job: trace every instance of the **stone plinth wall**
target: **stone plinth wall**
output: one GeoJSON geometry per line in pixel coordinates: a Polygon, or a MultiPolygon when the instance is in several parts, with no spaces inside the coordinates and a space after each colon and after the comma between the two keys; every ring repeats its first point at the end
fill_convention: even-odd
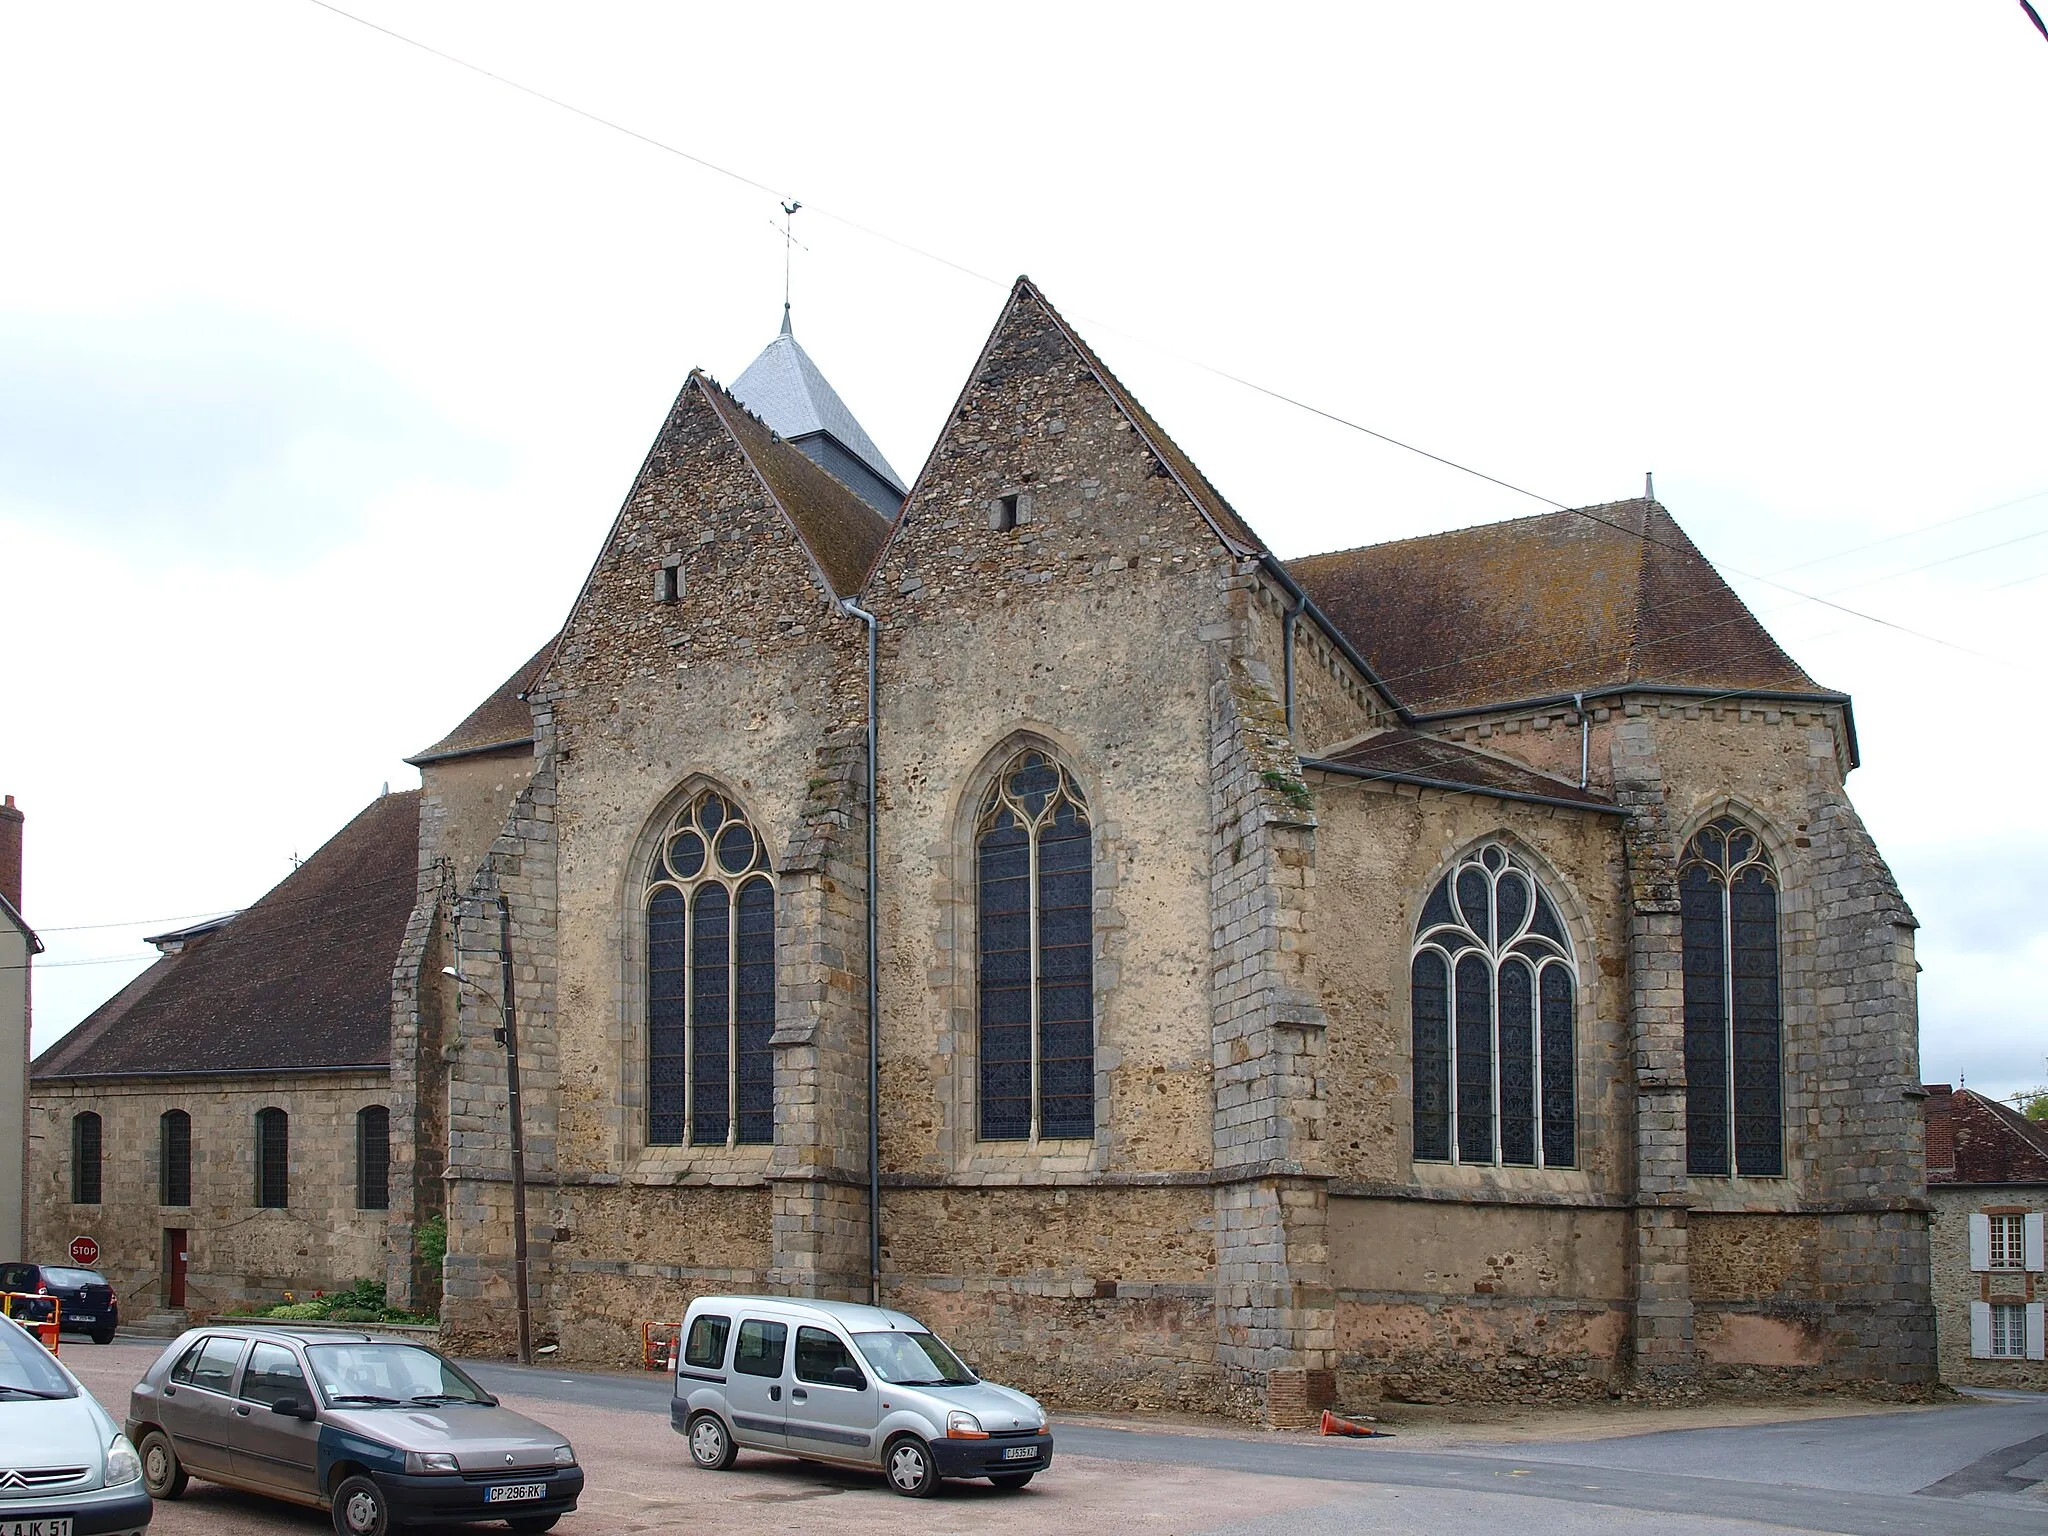
{"type": "Polygon", "coordinates": [[[336,1291],[363,1277],[385,1277],[388,1211],[357,1209],[356,1113],[364,1107],[389,1104],[388,1074],[376,1071],[285,1076],[38,1082],[32,1099],[32,1221],[29,1257],[62,1264],[73,1236],[90,1235],[101,1244],[99,1267],[117,1292],[124,1320],[136,1321],[164,1307],[163,1232],[187,1231],[186,1310],[194,1316],[277,1304],[288,1290],[303,1299],[316,1290],[336,1291]],[[256,1115],[270,1106],[288,1113],[288,1206],[276,1210],[256,1205],[256,1115]],[[175,1108],[191,1116],[191,1205],[178,1208],[160,1204],[160,1116],[175,1108]],[[90,1207],[72,1204],[71,1118],[89,1109],[102,1117],[102,1201],[90,1207]]]}

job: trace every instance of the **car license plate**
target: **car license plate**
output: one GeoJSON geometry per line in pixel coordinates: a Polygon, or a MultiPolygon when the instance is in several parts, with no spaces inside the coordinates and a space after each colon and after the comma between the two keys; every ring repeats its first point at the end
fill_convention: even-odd
{"type": "Polygon", "coordinates": [[[0,1536],[72,1536],[73,1522],[71,1517],[47,1517],[10,1520],[0,1517],[0,1536]]]}
{"type": "Polygon", "coordinates": [[[487,1503],[508,1502],[544,1498],[547,1491],[546,1484],[519,1484],[515,1485],[497,1485],[489,1488],[486,1495],[487,1503]]]}
{"type": "Polygon", "coordinates": [[[1009,1447],[1004,1450],[1003,1459],[1007,1461],[1036,1460],[1039,1449],[1035,1446],[1023,1446],[1021,1447],[1009,1447]]]}

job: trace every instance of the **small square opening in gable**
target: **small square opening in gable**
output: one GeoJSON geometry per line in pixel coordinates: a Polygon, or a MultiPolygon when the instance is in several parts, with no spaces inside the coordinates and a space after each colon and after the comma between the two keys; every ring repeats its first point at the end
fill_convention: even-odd
{"type": "Polygon", "coordinates": [[[1001,532],[1013,530],[1032,521],[1032,498],[1029,492],[1008,491],[994,498],[988,505],[989,524],[992,530],[1001,532]]]}
{"type": "Polygon", "coordinates": [[[678,562],[671,562],[663,565],[655,574],[655,600],[661,604],[673,604],[679,601],[683,588],[683,576],[678,562]]]}

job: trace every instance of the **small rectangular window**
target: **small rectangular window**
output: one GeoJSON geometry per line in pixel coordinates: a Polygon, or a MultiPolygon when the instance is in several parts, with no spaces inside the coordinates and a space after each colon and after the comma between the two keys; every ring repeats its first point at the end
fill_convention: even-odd
{"type": "Polygon", "coordinates": [[[655,600],[661,604],[674,604],[679,601],[683,588],[683,579],[679,564],[667,563],[658,570],[655,577],[655,600]]]}
{"type": "Polygon", "coordinates": [[[100,1204],[102,1199],[102,1120],[97,1113],[87,1111],[76,1115],[73,1120],[72,1203],[77,1204],[100,1204]]]}
{"type": "Polygon", "coordinates": [[[388,1109],[383,1106],[370,1106],[359,1111],[357,1118],[357,1206],[364,1210],[384,1210],[389,1208],[389,1182],[390,1146],[388,1109]]]}
{"type": "Polygon", "coordinates": [[[1032,495],[1027,492],[1008,492],[994,498],[988,505],[989,524],[992,530],[1001,532],[1011,531],[1032,521],[1033,508],[1032,495]]]}
{"type": "Polygon", "coordinates": [[[734,1352],[733,1369],[738,1373],[767,1378],[780,1378],[783,1373],[787,1339],[787,1327],[784,1323],[749,1319],[740,1323],[734,1352]]]}
{"type": "Polygon", "coordinates": [[[1990,1309],[1990,1355],[1995,1358],[2026,1358],[2025,1306],[2017,1304],[1993,1304],[1990,1309]]]}
{"type": "Polygon", "coordinates": [[[160,1118],[160,1203],[167,1207],[187,1207],[191,1205],[191,1124],[189,1114],[180,1110],[170,1110],[160,1118]]]}
{"type": "Polygon", "coordinates": [[[1989,1268],[1995,1270],[2019,1270],[2025,1268],[2024,1239],[2024,1216],[2019,1214],[2001,1214],[1989,1216],[1989,1268]]]}
{"type": "Polygon", "coordinates": [[[705,1314],[693,1320],[685,1345],[684,1362],[690,1367],[707,1370],[717,1370],[723,1365],[730,1326],[730,1317],[705,1314]]]}

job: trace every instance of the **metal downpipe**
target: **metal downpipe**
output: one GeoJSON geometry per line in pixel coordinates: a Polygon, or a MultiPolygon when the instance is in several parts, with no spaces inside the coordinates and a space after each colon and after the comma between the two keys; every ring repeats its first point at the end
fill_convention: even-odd
{"type": "Polygon", "coordinates": [[[880,1306],[879,1048],[878,919],[879,872],[877,855],[878,619],[851,598],[840,599],[841,611],[866,623],[866,858],[867,1110],[870,1303],[880,1306]]]}

